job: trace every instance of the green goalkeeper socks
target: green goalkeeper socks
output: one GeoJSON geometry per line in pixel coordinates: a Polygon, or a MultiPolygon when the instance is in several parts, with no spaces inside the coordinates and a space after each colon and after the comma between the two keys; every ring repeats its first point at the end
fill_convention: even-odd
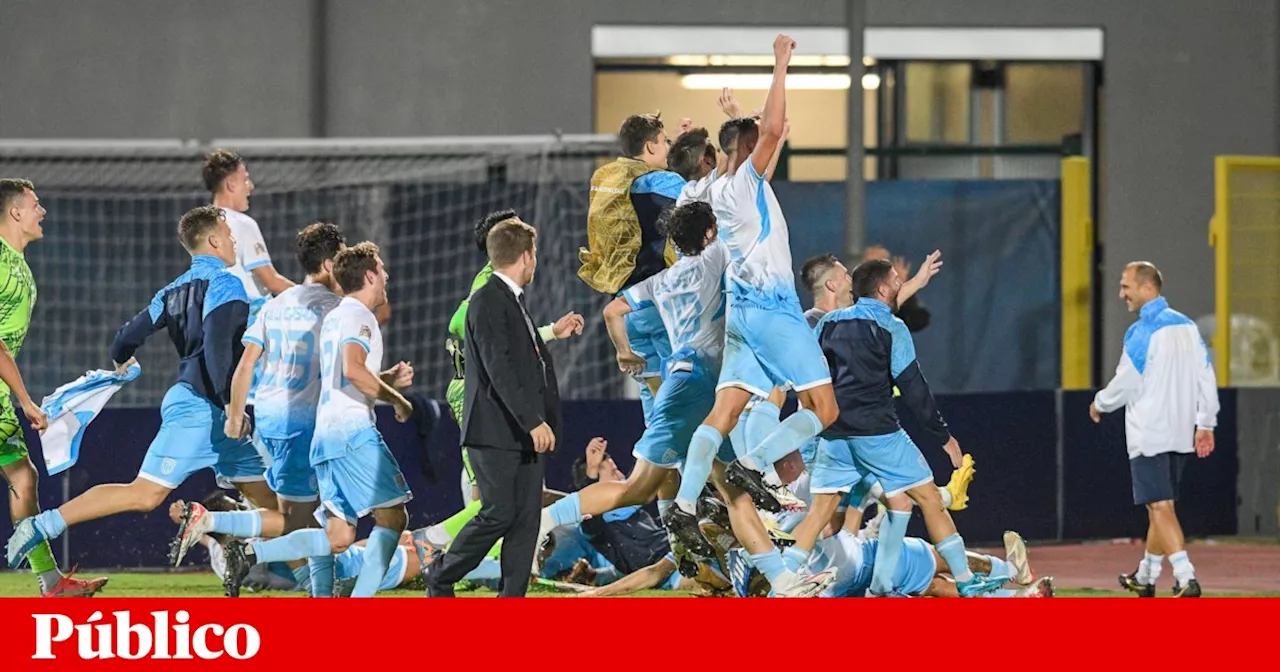
{"type": "Polygon", "coordinates": [[[481,502],[477,499],[466,506],[466,507],[441,523],[441,524],[451,540],[455,538],[468,521],[474,518],[478,513],[481,507],[481,502]]]}
{"type": "Polygon", "coordinates": [[[29,555],[28,559],[33,573],[38,576],[42,592],[47,592],[53,589],[61,578],[49,544],[45,541],[40,543],[29,555]]]}

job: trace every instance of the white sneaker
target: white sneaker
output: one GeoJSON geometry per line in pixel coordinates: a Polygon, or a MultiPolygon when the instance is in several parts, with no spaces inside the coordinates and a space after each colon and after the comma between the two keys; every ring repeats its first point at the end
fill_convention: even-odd
{"type": "Polygon", "coordinates": [[[805,573],[786,572],[782,575],[772,584],[774,595],[778,597],[818,597],[836,580],[837,572],[837,567],[831,567],[820,572],[811,574],[805,573]]]}
{"type": "Polygon", "coordinates": [[[556,527],[548,509],[544,508],[541,512],[540,525],[535,547],[535,553],[533,561],[532,570],[535,576],[540,574],[542,567],[544,555],[543,549],[548,542],[551,533],[556,527]]]}
{"type": "Polygon", "coordinates": [[[871,520],[867,522],[857,535],[858,539],[865,541],[877,538],[880,527],[887,514],[887,508],[882,505],[877,505],[878,512],[871,520]]]}
{"type": "Polygon", "coordinates": [[[1012,572],[1011,580],[1020,585],[1026,586],[1032,584],[1035,578],[1029,565],[1028,556],[1024,541],[1016,531],[1006,531],[1003,537],[1006,554],[1006,561],[1009,565],[1012,572]]]}
{"type": "Polygon", "coordinates": [[[175,567],[179,566],[187,553],[191,548],[198,544],[202,537],[210,532],[212,525],[212,519],[209,511],[201,504],[197,502],[189,502],[185,504],[183,513],[179,523],[179,531],[171,543],[170,558],[175,567]]]}

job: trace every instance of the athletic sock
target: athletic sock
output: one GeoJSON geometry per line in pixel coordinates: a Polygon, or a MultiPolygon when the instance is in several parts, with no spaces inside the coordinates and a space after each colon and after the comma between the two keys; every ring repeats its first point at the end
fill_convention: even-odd
{"type": "Polygon", "coordinates": [[[894,589],[893,580],[901,554],[907,526],[911,515],[909,511],[901,511],[889,510],[885,519],[882,523],[877,538],[878,542],[874,558],[874,565],[870,588],[871,592],[878,595],[890,595],[894,589]]]}
{"type": "Polygon", "coordinates": [[[748,453],[756,448],[771,434],[776,430],[780,423],[780,408],[766,401],[761,400],[748,410],[740,420],[744,425],[743,438],[747,445],[748,453]]]}
{"type": "Polygon", "coordinates": [[[482,504],[478,499],[471,502],[460,511],[447,519],[440,524],[450,540],[454,539],[464,526],[479,513],[482,504]]]}
{"type": "Polygon", "coordinates": [[[1011,566],[1004,560],[993,556],[985,556],[991,565],[989,576],[994,579],[1012,580],[1011,566]]]}
{"type": "Polygon", "coordinates": [[[323,529],[309,528],[295,531],[279,538],[251,542],[249,546],[258,563],[281,562],[306,559],[316,556],[330,554],[331,550],[329,539],[323,529]]]}
{"type": "Polygon", "coordinates": [[[780,423],[749,455],[754,463],[761,466],[770,465],[798,449],[807,441],[818,435],[824,428],[821,422],[813,412],[807,409],[801,409],[780,423]]]}
{"type": "Polygon", "coordinates": [[[552,528],[579,523],[583,520],[580,505],[580,492],[573,492],[543,509],[542,517],[550,522],[549,527],[552,528]]]}
{"type": "Polygon", "coordinates": [[[1187,552],[1184,550],[1169,555],[1169,560],[1172,566],[1175,579],[1179,585],[1184,585],[1189,581],[1195,579],[1194,567],[1190,561],[1187,552]]]}
{"type": "Polygon", "coordinates": [[[775,548],[764,553],[749,555],[753,566],[762,573],[771,584],[781,575],[787,571],[785,563],[781,552],[775,548]]]}
{"type": "Polygon", "coordinates": [[[784,550],[782,554],[785,566],[789,571],[798,572],[800,568],[806,565],[810,555],[810,551],[805,550],[793,546],[784,550]]]}
{"type": "Polygon", "coordinates": [[[937,553],[947,561],[950,572],[957,582],[962,583],[969,581],[973,578],[973,574],[970,570],[963,540],[958,533],[953,533],[935,546],[937,553]]]}
{"type": "Polygon", "coordinates": [[[223,534],[242,539],[261,537],[263,520],[261,512],[257,510],[250,511],[222,512],[210,512],[210,532],[223,534]]]}
{"type": "Polygon", "coordinates": [[[58,570],[49,543],[45,541],[36,546],[28,556],[28,560],[32,571],[37,577],[42,593],[50,592],[63,577],[58,570]]]}
{"type": "Polygon", "coordinates": [[[333,588],[335,576],[335,564],[333,556],[327,553],[310,557],[307,566],[309,571],[312,597],[333,597],[333,588]]]}
{"type": "Polygon", "coordinates": [[[686,511],[692,513],[696,511],[696,501],[703,491],[710,476],[715,456],[725,439],[716,428],[703,424],[696,429],[690,441],[676,501],[679,506],[686,511]]]}
{"type": "Polygon", "coordinates": [[[399,541],[400,533],[392,529],[378,526],[372,530],[366,544],[364,563],[359,573],[351,597],[373,597],[377,592],[387,571],[399,541]]]}
{"type": "Polygon", "coordinates": [[[1137,581],[1141,584],[1146,585],[1155,585],[1161,573],[1164,559],[1164,555],[1157,555],[1146,552],[1139,566],[1136,576],[1137,581]]]}
{"type": "Polygon", "coordinates": [[[33,522],[44,534],[46,540],[50,540],[59,537],[67,530],[67,524],[62,515],[58,509],[51,509],[40,513],[36,515],[33,522]]]}

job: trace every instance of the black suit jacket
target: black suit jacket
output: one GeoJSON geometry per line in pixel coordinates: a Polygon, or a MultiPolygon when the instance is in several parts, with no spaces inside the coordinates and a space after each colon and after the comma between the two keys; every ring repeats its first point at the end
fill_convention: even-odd
{"type": "Polygon", "coordinates": [[[559,439],[560,403],[555,371],[549,350],[535,330],[532,341],[516,295],[502,279],[495,275],[472,295],[467,313],[465,346],[466,364],[464,413],[462,431],[462,444],[468,447],[524,451],[534,450],[530,432],[545,421],[559,439]],[[535,339],[545,365],[545,374],[534,345],[535,339]]]}

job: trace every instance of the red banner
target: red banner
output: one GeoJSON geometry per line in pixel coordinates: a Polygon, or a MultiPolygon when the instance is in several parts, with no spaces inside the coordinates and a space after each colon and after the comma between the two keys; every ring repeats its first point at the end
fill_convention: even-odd
{"type": "Polygon", "coordinates": [[[355,664],[363,669],[490,669],[508,665],[529,670],[592,667],[613,670],[681,669],[716,659],[740,669],[789,667],[809,655],[818,666],[906,665],[909,659],[956,669],[975,667],[1034,670],[1071,664],[1139,665],[1145,669],[1185,669],[1195,665],[1274,664],[1275,623],[1280,607],[1276,599],[1206,599],[1191,601],[1122,599],[985,600],[719,599],[378,599],[374,600],[97,598],[88,600],[8,599],[0,602],[0,669],[171,669],[176,666],[216,666],[236,670],[327,670],[355,664]]]}

